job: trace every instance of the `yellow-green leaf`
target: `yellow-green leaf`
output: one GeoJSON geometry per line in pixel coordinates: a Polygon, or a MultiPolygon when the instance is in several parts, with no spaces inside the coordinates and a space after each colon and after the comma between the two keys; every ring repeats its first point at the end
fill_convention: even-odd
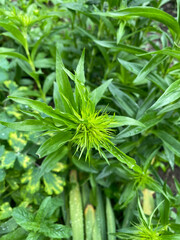
{"type": "Polygon", "coordinates": [[[23,168],[27,168],[32,162],[32,159],[27,155],[23,154],[19,154],[17,158],[20,164],[23,168]]]}
{"type": "Polygon", "coordinates": [[[65,181],[59,176],[50,172],[45,174],[44,173],[43,179],[45,186],[45,192],[46,190],[47,194],[52,195],[53,193],[58,194],[60,194],[64,189],[65,181]]]}
{"type": "Polygon", "coordinates": [[[15,153],[10,151],[5,151],[4,153],[0,158],[1,165],[0,168],[3,168],[8,169],[14,166],[14,164],[16,157],[15,153]]]}
{"type": "Polygon", "coordinates": [[[3,203],[0,207],[0,220],[2,220],[10,217],[12,212],[12,209],[9,203],[10,202],[7,202],[3,203]]]}
{"type": "Polygon", "coordinates": [[[11,147],[16,151],[14,152],[18,152],[22,151],[27,143],[27,142],[26,138],[25,138],[23,133],[12,132],[9,134],[9,138],[8,142],[11,147]]]}

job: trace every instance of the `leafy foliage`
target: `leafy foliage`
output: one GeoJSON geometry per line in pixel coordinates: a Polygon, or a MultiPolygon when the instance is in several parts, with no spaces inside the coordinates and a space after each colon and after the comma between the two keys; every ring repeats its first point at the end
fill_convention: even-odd
{"type": "Polygon", "coordinates": [[[157,1],[115,0],[100,1],[96,0],[61,1],[57,0],[47,1],[11,1],[1,0],[0,5],[0,109],[0,239],[5,240],[12,239],[23,240],[64,239],[85,240],[146,239],[180,239],[179,218],[180,211],[179,204],[180,180],[178,175],[180,150],[179,127],[180,118],[179,105],[179,61],[180,19],[179,15],[180,1],[161,0],[157,1]]]}

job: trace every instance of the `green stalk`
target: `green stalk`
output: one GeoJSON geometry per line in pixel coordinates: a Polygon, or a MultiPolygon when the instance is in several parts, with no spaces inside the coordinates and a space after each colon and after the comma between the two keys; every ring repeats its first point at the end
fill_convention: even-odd
{"type": "Polygon", "coordinates": [[[83,212],[81,195],[79,185],[77,179],[77,174],[76,170],[72,170],[70,173],[70,183],[72,184],[72,188],[70,192],[70,197],[69,201],[70,209],[70,217],[72,230],[73,236],[73,240],[84,240],[84,231],[83,216],[83,212]]]}
{"type": "Polygon", "coordinates": [[[114,213],[112,208],[111,203],[109,199],[110,198],[106,198],[106,214],[107,224],[107,228],[108,240],[116,240],[116,237],[112,235],[111,234],[111,233],[115,233],[116,231],[115,218],[114,213]]]}
{"type": "Polygon", "coordinates": [[[105,210],[103,198],[102,193],[100,189],[101,188],[97,186],[97,202],[96,217],[97,223],[95,224],[99,227],[101,238],[104,240],[106,240],[106,221],[105,210]]]}
{"type": "MultiPolygon", "coordinates": [[[[88,67],[88,72],[87,77],[88,81],[90,79],[90,75],[93,68],[95,56],[96,56],[97,50],[94,46],[93,48],[91,58],[90,63],[88,67]]],[[[100,20],[98,28],[97,39],[100,39],[101,35],[103,30],[104,24],[101,19],[100,17],[100,20]]],[[[103,6],[102,4],[101,10],[103,10],[103,6]]]]}
{"type": "Polygon", "coordinates": [[[92,240],[103,240],[101,236],[101,231],[99,230],[101,230],[98,223],[97,211],[96,213],[95,224],[94,225],[93,232],[93,236],[92,240]]]}
{"type": "Polygon", "coordinates": [[[86,236],[86,240],[92,240],[93,230],[95,222],[95,211],[92,205],[87,205],[86,209],[85,210],[85,224],[86,236]]]}

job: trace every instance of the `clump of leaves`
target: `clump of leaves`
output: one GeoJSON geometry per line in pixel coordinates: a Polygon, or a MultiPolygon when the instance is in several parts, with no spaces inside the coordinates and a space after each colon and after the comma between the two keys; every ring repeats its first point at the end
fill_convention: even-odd
{"type": "Polygon", "coordinates": [[[144,213],[140,203],[140,201],[138,201],[139,220],[139,224],[135,224],[134,227],[127,228],[125,229],[121,229],[119,233],[117,233],[117,237],[121,239],[130,240],[163,240],[163,239],[167,240],[172,239],[172,240],[179,239],[180,235],[170,231],[169,232],[168,225],[162,224],[161,225],[160,221],[155,225],[152,223],[153,217],[155,213],[159,207],[163,202],[160,203],[155,209],[149,217],[148,220],[144,213]]]}
{"type": "Polygon", "coordinates": [[[103,148],[116,157],[120,161],[126,164],[131,168],[137,171],[141,171],[140,167],[136,164],[135,160],[125,154],[117,148],[111,140],[113,135],[111,129],[114,128],[125,125],[135,125],[143,127],[145,125],[134,119],[122,116],[114,116],[99,112],[96,111],[96,105],[102,97],[107,87],[112,82],[110,80],[106,82],[92,92],[90,93],[85,86],[84,65],[84,51],[76,69],[75,75],[73,74],[64,67],[59,53],[57,50],[56,73],[56,82],[54,86],[54,99],[56,110],[46,104],[39,101],[23,98],[10,96],[11,99],[19,103],[24,104],[41,113],[41,115],[33,112],[27,114],[36,118],[36,120],[32,119],[26,120],[22,122],[10,123],[0,122],[4,125],[17,130],[26,131],[45,131],[46,136],[50,134],[53,136],[46,140],[36,153],[42,157],[56,151],[68,141],[77,146],[76,152],[80,149],[80,157],[81,157],[86,148],[86,154],[85,159],[89,158],[90,161],[92,148],[96,149],[104,159],[108,162],[107,158],[102,149],[103,148]],[[73,93],[68,77],[68,76],[75,82],[75,93],[73,93]]]}
{"type": "Polygon", "coordinates": [[[53,239],[57,239],[68,238],[71,236],[71,229],[67,226],[55,223],[57,218],[53,216],[54,212],[62,205],[62,203],[61,199],[57,197],[57,198],[46,197],[41,204],[37,212],[34,214],[25,208],[23,207],[18,207],[14,209],[12,215],[17,224],[20,226],[29,233],[27,239],[39,239],[39,237],[48,237],[53,239]]]}

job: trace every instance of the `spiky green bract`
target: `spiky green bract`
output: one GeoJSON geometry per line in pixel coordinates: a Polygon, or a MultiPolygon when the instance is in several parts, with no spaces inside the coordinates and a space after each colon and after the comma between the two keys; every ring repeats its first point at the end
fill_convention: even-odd
{"type": "Polygon", "coordinates": [[[123,229],[122,228],[118,234],[117,232],[117,237],[121,239],[128,240],[158,240],[171,239],[172,233],[169,231],[168,230],[168,225],[162,225],[162,222],[161,224],[160,219],[154,226],[152,223],[152,219],[155,213],[160,206],[163,202],[163,201],[155,208],[153,212],[148,219],[147,217],[146,217],[143,210],[139,198],[138,200],[138,204],[139,220],[139,224],[134,224],[134,226],[129,228],[123,229]]]}
{"type": "Polygon", "coordinates": [[[123,233],[119,235],[120,239],[133,240],[163,240],[164,238],[164,234],[163,236],[164,231],[164,227],[152,229],[154,228],[152,226],[148,227],[143,225],[144,224],[139,224],[141,225],[136,225],[133,234],[129,234],[123,233]]]}
{"type": "Polygon", "coordinates": [[[91,149],[94,148],[98,150],[101,155],[101,146],[105,145],[109,143],[111,137],[112,131],[109,127],[112,121],[113,120],[108,117],[108,114],[100,114],[99,112],[89,111],[91,110],[87,107],[84,111],[81,111],[81,122],[78,127],[77,126],[76,132],[72,140],[72,141],[76,146],[77,144],[77,152],[80,148],[81,151],[80,156],[80,158],[84,150],[86,150],[86,155],[85,159],[87,160],[88,157],[90,158],[91,149]]]}
{"type": "Polygon", "coordinates": [[[155,228],[154,230],[152,226],[148,227],[147,227],[142,224],[136,226],[137,232],[137,236],[134,236],[133,239],[138,240],[160,240],[162,239],[161,236],[164,230],[164,228],[159,228],[161,229],[155,228]]]}

